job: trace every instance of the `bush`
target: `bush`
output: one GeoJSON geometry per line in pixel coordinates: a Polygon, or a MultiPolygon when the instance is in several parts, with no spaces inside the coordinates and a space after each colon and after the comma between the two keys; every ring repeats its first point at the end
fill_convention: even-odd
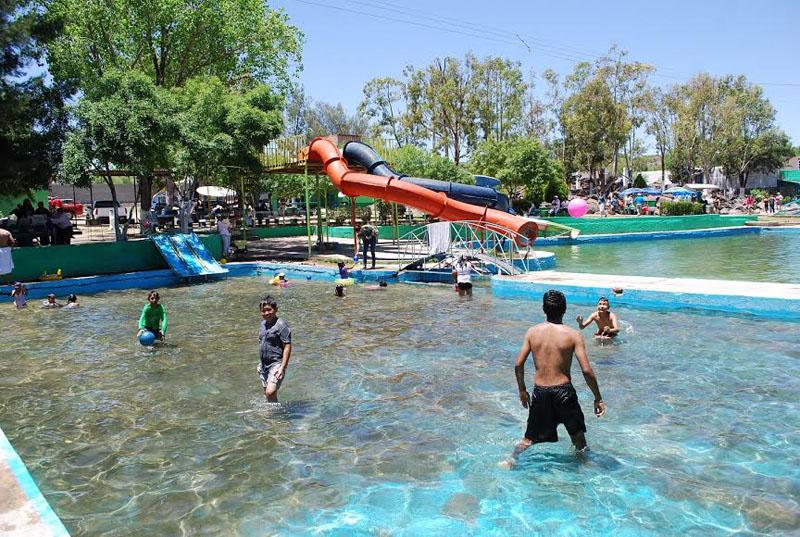
{"type": "Polygon", "coordinates": [[[641,174],[638,174],[634,180],[633,184],[633,188],[647,188],[647,184],[645,179],[644,178],[641,174]]]}
{"type": "Polygon", "coordinates": [[[341,204],[333,210],[333,218],[336,225],[339,226],[343,225],[349,221],[351,214],[350,208],[349,204],[341,204]]]}
{"type": "Polygon", "coordinates": [[[769,194],[767,190],[761,189],[752,189],[750,192],[756,202],[760,202],[764,200],[769,194]]]}
{"type": "Polygon", "coordinates": [[[668,216],[677,216],[686,215],[703,214],[703,206],[701,203],[686,201],[681,201],[667,202],[661,201],[661,215],[668,216]]]}

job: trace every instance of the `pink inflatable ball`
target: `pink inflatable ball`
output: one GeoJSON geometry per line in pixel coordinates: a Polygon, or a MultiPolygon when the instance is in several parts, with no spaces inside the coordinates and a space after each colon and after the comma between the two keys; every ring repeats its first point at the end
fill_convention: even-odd
{"type": "Polygon", "coordinates": [[[578,218],[582,217],[587,213],[588,209],[588,204],[584,199],[580,198],[576,198],[569,201],[567,209],[568,213],[571,217],[578,218]]]}

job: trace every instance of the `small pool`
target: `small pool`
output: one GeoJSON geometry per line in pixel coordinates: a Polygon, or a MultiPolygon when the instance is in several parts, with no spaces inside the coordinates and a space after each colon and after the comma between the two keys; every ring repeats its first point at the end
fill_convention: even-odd
{"type": "Polygon", "coordinates": [[[556,253],[556,270],[567,272],[583,272],[609,274],[759,281],[769,281],[785,283],[800,283],[800,232],[767,231],[757,234],[689,239],[596,243],[586,243],[568,246],[542,246],[544,250],[556,253]]]}
{"type": "MultiPolygon", "coordinates": [[[[800,528],[800,438],[796,424],[800,409],[800,329],[784,323],[718,315],[618,310],[625,332],[618,345],[588,347],[609,411],[605,419],[591,417],[590,393],[576,368],[574,380],[587,418],[592,455],[583,462],[572,453],[565,433],[560,443],[531,448],[512,472],[497,467],[523,433],[526,413],[518,404],[512,364],[526,326],[541,318],[539,304],[493,298],[488,288],[478,286],[472,299],[458,297],[448,286],[396,285],[381,292],[352,287],[346,300],[334,299],[332,285],[306,281],[284,290],[268,288],[265,278],[251,277],[161,291],[170,315],[169,346],[151,353],[134,342],[133,326],[146,296],[141,290],[86,296],[81,311],[0,310],[0,322],[7,332],[0,355],[0,423],[71,535],[503,535],[561,534],[580,535],[788,534],[800,528]],[[257,297],[264,291],[277,291],[281,312],[294,328],[295,354],[281,394],[284,408],[272,411],[262,402],[256,368],[257,297]]],[[[589,310],[570,308],[567,319],[589,310]]]]}

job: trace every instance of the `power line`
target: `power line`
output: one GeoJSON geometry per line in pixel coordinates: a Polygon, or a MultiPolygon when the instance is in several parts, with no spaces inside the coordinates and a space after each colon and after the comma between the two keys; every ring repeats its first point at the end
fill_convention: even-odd
{"type": "MultiPolygon", "coordinates": [[[[447,16],[440,15],[415,8],[399,8],[389,2],[378,0],[344,0],[350,4],[362,5],[378,12],[376,13],[312,0],[293,0],[300,3],[341,11],[380,20],[389,21],[437,31],[441,31],[508,45],[516,47],[523,46],[530,54],[538,53],[561,60],[573,62],[595,62],[605,55],[568,45],[557,43],[533,36],[508,31],[447,16]],[[415,12],[429,21],[441,23],[442,25],[429,24],[412,17],[415,12]],[[397,14],[405,18],[387,15],[386,12],[397,14]]],[[[685,80],[692,77],[671,69],[657,68],[651,76],[672,80],[685,80]]],[[[794,88],[800,88],[800,83],[788,82],[753,82],[752,83],[763,86],[794,88]]]]}

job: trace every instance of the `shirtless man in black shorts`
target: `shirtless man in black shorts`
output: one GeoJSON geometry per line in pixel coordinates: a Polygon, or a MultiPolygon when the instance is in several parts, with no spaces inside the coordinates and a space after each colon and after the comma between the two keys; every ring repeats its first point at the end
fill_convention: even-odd
{"type": "Polygon", "coordinates": [[[564,424],[576,449],[580,451],[587,447],[585,436],[586,429],[583,415],[571,379],[571,369],[573,353],[577,357],[584,377],[594,396],[594,413],[599,418],[605,414],[605,404],[602,399],[594,372],[588,360],[582,335],[574,329],[563,325],[563,317],[566,310],[566,299],[560,291],[550,290],[543,295],[543,307],[547,320],[528,329],[515,363],[515,373],[522,406],[530,409],[525,436],[515,447],[510,459],[500,464],[506,467],[513,467],[519,455],[534,443],[558,442],[557,425],[564,424]],[[533,394],[528,394],[524,379],[524,365],[530,353],[534,356],[535,376],[533,394]]]}

